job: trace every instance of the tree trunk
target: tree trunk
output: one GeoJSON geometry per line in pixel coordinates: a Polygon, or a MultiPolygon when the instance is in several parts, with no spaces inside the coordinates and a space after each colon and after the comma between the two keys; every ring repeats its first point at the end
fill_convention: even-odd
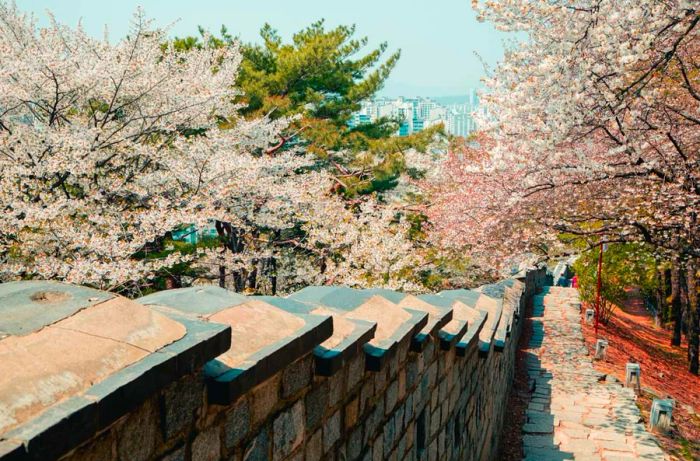
{"type": "Polygon", "coordinates": [[[681,346],[682,319],[681,290],[681,285],[680,280],[681,276],[679,262],[675,259],[672,264],[671,273],[671,311],[673,324],[673,333],[671,343],[672,346],[681,346]]]}
{"type": "Polygon", "coordinates": [[[246,278],[246,284],[248,289],[254,292],[257,291],[258,285],[258,259],[254,258],[251,265],[252,267],[246,278]]]}
{"type": "Polygon", "coordinates": [[[668,302],[668,298],[672,291],[671,276],[671,270],[667,268],[668,269],[664,269],[664,285],[663,287],[665,311],[664,312],[664,322],[668,323],[672,322],[673,318],[672,311],[672,305],[668,302]]]}
{"type": "Polygon", "coordinates": [[[246,277],[245,270],[241,269],[242,270],[236,270],[232,272],[233,277],[234,291],[238,292],[242,292],[244,290],[246,277]]]}
{"type": "Polygon", "coordinates": [[[656,303],[655,326],[660,326],[665,317],[665,313],[667,308],[666,303],[666,273],[665,269],[661,269],[657,271],[657,276],[658,282],[656,292],[656,303]]]}
{"type": "Polygon", "coordinates": [[[179,276],[167,275],[164,280],[166,289],[170,289],[181,288],[182,286],[179,276]]]}
{"type": "MultiPolygon", "coordinates": [[[[234,254],[243,252],[245,246],[242,232],[240,229],[233,227],[230,223],[216,220],[215,223],[215,228],[222,244],[224,254],[228,251],[234,254]]],[[[239,270],[235,270],[231,272],[233,283],[233,287],[236,292],[241,292],[245,288],[246,274],[239,270]]],[[[226,288],[226,266],[222,265],[219,268],[219,284],[222,288],[226,288]]]]}
{"type": "Polygon", "coordinates": [[[219,286],[222,288],[226,288],[226,268],[224,265],[220,265],[219,268],[219,286]]]}
{"type": "Polygon", "coordinates": [[[689,371],[695,375],[699,375],[700,359],[700,303],[698,293],[698,287],[697,260],[691,259],[687,265],[688,308],[688,349],[689,371]]]}
{"type": "MultiPolygon", "coordinates": [[[[681,337],[685,336],[687,340],[689,336],[689,320],[690,310],[689,306],[688,281],[687,265],[683,265],[680,274],[680,292],[681,314],[681,337]]],[[[690,360],[690,349],[687,349],[687,356],[689,362],[690,360]]]]}
{"type": "Polygon", "coordinates": [[[267,269],[271,287],[271,293],[274,297],[277,292],[277,259],[273,256],[268,259],[267,269]]]}

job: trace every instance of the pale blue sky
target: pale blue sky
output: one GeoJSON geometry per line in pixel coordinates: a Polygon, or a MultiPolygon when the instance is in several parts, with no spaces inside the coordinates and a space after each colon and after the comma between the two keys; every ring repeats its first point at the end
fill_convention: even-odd
{"type": "Polygon", "coordinates": [[[16,0],[22,10],[35,12],[42,24],[46,23],[46,9],[53,11],[60,22],[74,26],[81,17],[86,31],[97,36],[102,36],[104,24],[108,26],[112,40],[121,37],[126,33],[131,15],[139,4],[161,27],[175,22],[170,34],[180,36],[196,34],[198,24],[217,32],[222,24],[226,25],[231,33],[247,41],[257,40],[260,27],[267,21],[279,30],[284,37],[320,18],[325,18],[329,25],[356,24],[359,35],[367,35],[372,43],[388,42],[391,50],[402,48],[402,58],[383,91],[387,96],[444,96],[465,94],[468,88],[477,88],[484,73],[483,66],[473,52],[479,53],[491,65],[502,58],[504,35],[489,25],[478,22],[468,0],[352,0],[348,1],[328,0],[122,0],[116,1],[94,0],[16,0]]]}

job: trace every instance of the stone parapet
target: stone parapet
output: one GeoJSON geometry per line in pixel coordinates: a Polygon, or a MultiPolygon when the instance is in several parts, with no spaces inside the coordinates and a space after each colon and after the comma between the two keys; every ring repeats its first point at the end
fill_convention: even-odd
{"type": "Polygon", "coordinates": [[[193,321],[176,314],[162,314],[130,300],[93,289],[52,282],[28,281],[0,284],[0,421],[1,459],[54,459],[90,439],[142,405],[149,398],[174,382],[198,372],[208,361],[229,349],[231,334],[227,326],[193,321]]]}
{"type": "Polygon", "coordinates": [[[510,279],[473,290],[455,290],[417,296],[386,290],[355,290],[343,287],[308,287],[286,298],[244,296],[215,287],[196,287],[156,293],[134,301],[92,289],[50,282],[19,282],[0,285],[0,461],[39,459],[126,461],[139,460],[378,460],[382,459],[489,460],[495,456],[514,372],[515,350],[521,327],[519,318],[526,302],[543,287],[545,271],[533,269],[510,279]]]}

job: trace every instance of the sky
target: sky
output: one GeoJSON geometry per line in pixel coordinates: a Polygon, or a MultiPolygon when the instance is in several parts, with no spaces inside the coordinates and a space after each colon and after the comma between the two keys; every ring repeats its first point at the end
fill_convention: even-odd
{"type": "Polygon", "coordinates": [[[386,41],[390,50],[402,49],[402,57],[381,93],[385,96],[456,96],[466,94],[469,88],[478,88],[485,73],[482,60],[492,65],[502,58],[505,35],[495,30],[491,25],[478,22],[468,0],[196,0],[15,0],[21,10],[35,13],[41,25],[47,23],[46,10],[52,11],[59,22],[73,26],[81,19],[87,32],[101,38],[106,24],[112,41],[121,38],[127,33],[131,16],[139,4],[161,26],[172,25],[170,34],[174,36],[195,35],[198,25],[217,33],[223,23],[230,33],[246,41],[258,41],[260,27],[267,22],[277,29],[285,39],[315,20],[324,18],[329,26],[344,24],[356,24],[358,35],[368,37],[371,45],[386,41]]]}

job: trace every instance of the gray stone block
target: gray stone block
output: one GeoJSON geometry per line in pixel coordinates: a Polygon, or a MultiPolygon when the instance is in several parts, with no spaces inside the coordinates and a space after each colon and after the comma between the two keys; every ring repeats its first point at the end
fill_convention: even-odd
{"type": "Polygon", "coordinates": [[[436,353],[436,349],[435,345],[433,341],[430,341],[426,346],[422,353],[422,355],[423,359],[426,364],[432,362],[436,353]]]}
{"type": "Polygon", "coordinates": [[[325,423],[323,429],[323,449],[324,453],[328,453],[332,449],[335,444],[341,437],[341,411],[337,410],[325,423]]]}
{"type": "Polygon", "coordinates": [[[437,362],[432,362],[428,367],[425,375],[428,379],[428,386],[433,389],[436,385],[437,377],[437,366],[438,368],[437,362]]]}
{"type": "Polygon", "coordinates": [[[385,414],[387,415],[392,412],[398,400],[398,381],[394,379],[388,386],[386,392],[386,403],[385,414]]]}
{"type": "Polygon", "coordinates": [[[319,429],[309,437],[306,443],[305,451],[306,461],[321,461],[323,454],[323,448],[322,429],[319,429]]]}
{"type": "Polygon", "coordinates": [[[431,398],[431,390],[429,377],[426,375],[424,375],[421,380],[419,387],[419,394],[418,394],[420,402],[428,402],[431,398]]]}
{"type": "Polygon", "coordinates": [[[371,377],[365,381],[362,385],[360,392],[359,410],[360,414],[364,414],[368,408],[372,398],[374,395],[374,376],[370,375],[371,377]]]}
{"type": "Polygon", "coordinates": [[[225,443],[226,449],[231,449],[237,446],[249,433],[251,425],[251,416],[249,400],[245,397],[236,402],[232,409],[227,412],[224,428],[225,443]]]}
{"type": "Polygon", "coordinates": [[[398,347],[397,349],[397,353],[393,355],[387,360],[388,367],[389,378],[394,378],[396,375],[398,371],[399,366],[399,362],[398,347]]]}
{"type": "Polygon", "coordinates": [[[384,399],[382,396],[372,409],[370,413],[365,421],[365,429],[363,439],[363,443],[367,444],[374,439],[375,435],[379,432],[381,422],[383,418],[384,414],[384,399]]]}
{"type": "Polygon", "coordinates": [[[163,418],[163,434],[165,440],[169,440],[192,425],[198,413],[203,406],[204,386],[198,376],[188,376],[176,382],[165,390],[162,396],[163,418]]]}
{"type": "Polygon", "coordinates": [[[348,369],[344,368],[334,375],[328,379],[329,387],[329,406],[334,407],[339,404],[345,395],[346,385],[347,370],[348,369]]]}
{"type": "Polygon", "coordinates": [[[404,405],[398,407],[395,413],[393,418],[396,428],[396,433],[401,434],[405,426],[405,419],[404,405]]]}
{"type": "Polygon", "coordinates": [[[383,392],[386,387],[388,382],[387,379],[387,370],[383,369],[374,373],[375,387],[375,393],[379,393],[383,392]]]}
{"type": "Polygon", "coordinates": [[[347,461],[355,461],[359,459],[362,453],[363,448],[362,439],[362,428],[363,427],[359,426],[351,431],[348,437],[347,442],[346,451],[347,461]]]}
{"type": "Polygon", "coordinates": [[[277,405],[280,399],[280,387],[281,378],[279,374],[269,379],[252,390],[252,401],[251,406],[252,424],[257,425],[266,419],[277,405]]]}
{"type": "Polygon", "coordinates": [[[433,411],[430,416],[430,426],[429,435],[431,438],[436,436],[439,431],[440,427],[440,411],[439,407],[433,411]]]}
{"type": "Polygon", "coordinates": [[[404,406],[405,410],[405,418],[406,422],[409,422],[413,420],[414,410],[414,394],[412,393],[407,396],[404,406]]]}
{"type": "Polygon", "coordinates": [[[120,459],[126,459],[136,461],[144,461],[149,459],[154,454],[156,447],[160,441],[159,426],[160,428],[159,414],[152,401],[148,401],[135,412],[128,415],[123,425],[119,428],[117,438],[117,450],[120,459]]]}
{"type": "Polygon", "coordinates": [[[278,461],[284,459],[301,445],[303,441],[305,429],[304,420],[304,409],[303,402],[299,401],[289,409],[283,412],[274,420],[273,427],[273,460],[278,461]]]}
{"type": "Polygon", "coordinates": [[[375,461],[383,461],[383,445],[382,438],[381,436],[376,439],[372,445],[372,460],[375,461]]]}
{"type": "Polygon", "coordinates": [[[344,411],[345,418],[345,428],[349,429],[356,425],[358,421],[359,415],[359,399],[354,397],[345,407],[345,413],[344,411]]]}
{"type": "Polygon", "coordinates": [[[365,373],[365,358],[363,354],[359,354],[350,361],[348,368],[348,374],[347,385],[348,389],[352,389],[360,382],[363,377],[365,373]]]}
{"type": "Polygon", "coordinates": [[[282,374],[282,395],[285,399],[294,395],[309,385],[311,381],[313,373],[312,370],[313,362],[313,358],[309,355],[293,363],[285,368],[282,374]]]}
{"type": "Polygon", "coordinates": [[[395,418],[391,417],[384,426],[383,435],[383,443],[384,447],[383,449],[385,453],[389,453],[392,449],[396,440],[397,434],[395,424],[395,418]]]}
{"type": "Polygon", "coordinates": [[[270,454],[270,441],[268,432],[265,427],[247,446],[243,456],[243,461],[268,461],[271,459],[270,454]]]}
{"type": "Polygon", "coordinates": [[[324,415],[329,405],[329,386],[328,381],[323,381],[311,389],[305,396],[306,422],[306,426],[308,430],[313,430],[322,422],[324,415]]]}
{"type": "Polygon", "coordinates": [[[191,461],[218,461],[221,456],[221,442],[220,431],[218,427],[212,427],[203,432],[199,433],[192,443],[191,452],[191,461]]]}

